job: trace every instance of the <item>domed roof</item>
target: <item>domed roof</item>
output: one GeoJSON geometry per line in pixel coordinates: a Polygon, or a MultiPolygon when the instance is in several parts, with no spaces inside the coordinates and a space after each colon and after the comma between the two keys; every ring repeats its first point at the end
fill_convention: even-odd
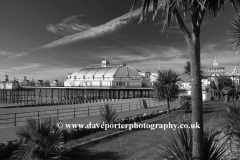
{"type": "Polygon", "coordinates": [[[88,68],[84,68],[78,71],[79,72],[75,72],[70,76],[74,76],[76,79],[91,78],[95,78],[112,77],[141,77],[141,76],[137,71],[137,70],[128,66],[106,66],[106,67],[88,68]]]}

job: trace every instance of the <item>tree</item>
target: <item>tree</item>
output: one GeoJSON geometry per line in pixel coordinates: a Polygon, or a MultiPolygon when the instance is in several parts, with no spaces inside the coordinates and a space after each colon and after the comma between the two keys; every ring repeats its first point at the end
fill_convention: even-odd
{"type": "Polygon", "coordinates": [[[188,75],[189,77],[191,73],[189,72],[191,71],[190,68],[190,63],[191,62],[187,61],[185,66],[184,67],[184,73],[188,75]]]}
{"type": "Polygon", "coordinates": [[[180,91],[179,87],[177,84],[177,82],[181,80],[179,77],[179,74],[178,74],[174,71],[170,69],[171,70],[162,70],[158,71],[158,76],[156,81],[154,84],[154,88],[156,92],[156,98],[159,100],[165,100],[167,101],[167,105],[168,113],[170,113],[170,102],[175,99],[178,95],[180,91]]]}
{"type": "MultiPolygon", "coordinates": [[[[172,19],[174,19],[182,33],[187,43],[188,49],[190,55],[192,87],[191,89],[192,97],[192,124],[197,122],[201,125],[199,129],[193,129],[193,156],[195,160],[202,160],[204,156],[202,144],[203,140],[203,118],[202,109],[203,105],[202,98],[201,75],[200,66],[200,31],[202,22],[206,14],[211,15],[215,20],[219,15],[219,13],[223,10],[225,5],[227,4],[228,0],[142,0],[142,15],[140,21],[146,20],[146,15],[151,7],[153,11],[153,19],[154,19],[159,9],[162,9],[162,12],[165,17],[163,25],[163,31],[166,25],[167,26],[167,30],[172,19]],[[191,25],[191,31],[187,28],[183,18],[189,18],[191,25]]],[[[237,12],[237,8],[240,4],[240,0],[229,0],[234,7],[237,12]]],[[[140,0],[135,0],[132,9],[136,6],[136,3],[140,0]]]]}
{"type": "MultiPolygon", "coordinates": [[[[187,61],[185,66],[184,67],[184,72],[183,73],[188,75],[189,77],[191,74],[191,70],[190,61],[187,61]]],[[[203,75],[203,71],[201,69],[201,75],[203,75]]]]}
{"type": "Polygon", "coordinates": [[[224,76],[218,76],[220,77],[215,76],[214,78],[214,82],[213,80],[210,85],[212,88],[213,89],[217,91],[219,96],[219,100],[221,100],[221,97],[224,98],[223,95],[225,96],[225,99],[228,99],[230,94],[231,95],[234,97],[234,94],[232,94],[236,91],[234,91],[235,87],[233,84],[233,83],[232,79],[228,78],[224,76]]]}

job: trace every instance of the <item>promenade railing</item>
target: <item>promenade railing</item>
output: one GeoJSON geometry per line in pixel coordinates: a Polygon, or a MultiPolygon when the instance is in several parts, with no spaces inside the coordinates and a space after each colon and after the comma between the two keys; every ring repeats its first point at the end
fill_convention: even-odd
{"type": "MultiPolygon", "coordinates": [[[[24,125],[26,121],[26,119],[32,118],[33,119],[40,119],[50,117],[55,117],[61,120],[64,119],[69,119],[79,117],[83,117],[95,115],[99,115],[100,113],[100,109],[105,106],[103,105],[105,104],[96,105],[92,106],[86,106],[74,105],[74,107],[61,109],[57,109],[41,110],[25,112],[20,112],[4,114],[0,114],[0,127],[6,127],[24,125]]],[[[139,100],[139,102],[127,102],[123,103],[111,104],[110,105],[115,108],[117,112],[136,109],[144,108],[143,100],[139,100]]],[[[147,99],[145,105],[146,107],[146,103],[148,108],[163,104],[165,104],[165,102],[159,102],[152,99],[148,99],[148,101],[147,99]]]]}

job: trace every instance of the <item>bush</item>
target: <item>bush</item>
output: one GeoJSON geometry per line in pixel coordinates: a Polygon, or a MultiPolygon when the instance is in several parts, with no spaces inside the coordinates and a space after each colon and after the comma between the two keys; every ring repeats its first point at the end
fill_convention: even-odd
{"type": "Polygon", "coordinates": [[[215,119],[213,125],[215,125],[215,128],[218,128],[222,133],[222,135],[218,138],[223,142],[221,143],[225,143],[225,148],[229,149],[228,150],[228,153],[231,158],[235,157],[235,159],[239,159],[240,157],[240,147],[239,149],[240,141],[240,104],[239,102],[237,103],[231,103],[225,104],[224,103],[225,107],[223,111],[219,113],[218,117],[215,119]]]}
{"type": "Polygon", "coordinates": [[[13,152],[13,151],[17,150],[22,141],[23,140],[19,140],[15,141],[11,141],[9,142],[0,143],[0,158],[1,160],[5,159],[9,159],[11,156],[13,152]]]}
{"type": "Polygon", "coordinates": [[[184,101],[188,100],[191,101],[191,96],[189,95],[182,95],[184,96],[179,96],[179,101],[184,101]]]}
{"type": "Polygon", "coordinates": [[[56,125],[56,120],[52,118],[48,118],[46,119],[40,120],[28,119],[26,125],[26,126],[19,127],[19,128],[16,134],[22,139],[24,139],[23,143],[19,146],[18,150],[15,151],[13,156],[12,158],[30,159],[35,158],[39,158],[46,159],[60,154],[62,150],[62,135],[61,131],[56,128],[55,123],[56,125]]]}
{"type": "Polygon", "coordinates": [[[192,110],[191,109],[191,102],[189,101],[184,101],[183,103],[182,101],[181,108],[186,111],[192,110]]]}
{"type": "Polygon", "coordinates": [[[191,109],[191,96],[180,96],[179,98],[181,106],[181,110],[182,109],[186,111],[192,110],[191,109]]]}
{"type": "MultiPolygon", "coordinates": [[[[163,147],[160,148],[162,152],[160,154],[161,157],[167,160],[193,160],[192,151],[192,144],[193,140],[192,133],[192,129],[190,128],[183,128],[174,130],[168,130],[169,132],[169,137],[166,141],[166,139],[162,139],[162,141],[163,147]]],[[[219,132],[204,132],[203,136],[204,160],[221,160],[223,157],[226,150],[223,145],[218,142],[220,141],[217,141],[217,137],[219,134],[219,132]]],[[[190,125],[190,121],[187,121],[181,117],[178,117],[178,121],[177,123],[178,125],[182,124],[186,124],[190,125]]]]}
{"type": "Polygon", "coordinates": [[[225,95],[232,95],[233,93],[233,88],[229,87],[224,87],[222,90],[222,94],[225,95]]]}
{"type": "Polygon", "coordinates": [[[114,122],[117,116],[117,113],[115,109],[108,104],[105,104],[103,108],[100,109],[100,114],[101,118],[105,123],[110,124],[114,122]]]}

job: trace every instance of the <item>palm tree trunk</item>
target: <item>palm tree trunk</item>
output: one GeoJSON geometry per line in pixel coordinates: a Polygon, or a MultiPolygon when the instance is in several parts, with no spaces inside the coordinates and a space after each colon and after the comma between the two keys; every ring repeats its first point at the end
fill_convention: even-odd
{"type": "MultiPolygon", "coordinates": [[[[192,15],[192,34],[189,32],[177,10],[173,10],[174,16],[178,25],[182,32],[187,43],[190,55],[191,85],[192,83],[191,92],[192,114],[192,122],[193,124],[198,123],[200,126],[200,128],[193,129],[192,138],[193,136],[193,149],[192,153],[193,157],[194,160],[203,160],[204,155],[203,148],[202,139],[203,141],[203,118],[202,109],[203,105],[202,96],[201,75],[200,64],[200,28],[204,15],[205,11],[201,12],[196,12],[196,13],[192,15]]],[[[199,5],[196,3],[194,3],[194,5],[199,5]]]]}
{"type": "Polygon", "coordinates": [[[170,102],[168,98],[167,100],[167,112],[169,115],[170,111],[170,102]]]}
{"type": "Polygon", "coordinates": [[[193,30],[191,43],[188,44],[190,54],[191,70],[191,81],[192,85],[191,92],[192,114],[192,122],[193,124],[197,123],[200,124],[200,128],[195,128],[191,131],[193,131],[193,156],[194,160],[203,160],[203,150],[202,146],[203,136],[203,118],[202,109],[203,105],[202,94],[201,77],[200,64],[200,27],[193,26],[193,30]]]}

